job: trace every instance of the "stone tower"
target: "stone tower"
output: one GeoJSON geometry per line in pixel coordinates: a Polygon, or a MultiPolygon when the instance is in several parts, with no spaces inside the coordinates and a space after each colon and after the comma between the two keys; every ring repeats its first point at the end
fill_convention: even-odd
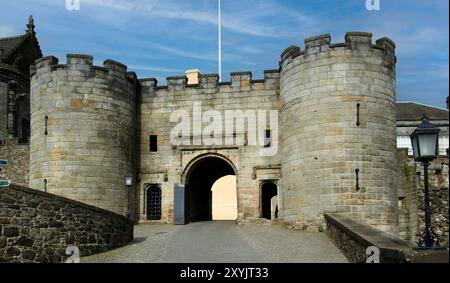
{"type": "Polygon", "coordinates": [[[124,184],[124,176],[128,171],[135,173],[137,159],[136,155],[137,141],[137,102],[136,87],[137,81],[134,73],[127,73],[127,67],[114,61],[108,60],[104,62],[104,67],[93,67],[93,57],[84,55],[67,55],[67,64],[58,66],[58,59],[54,57],[47,57],[37,60],[32,70],[31,91],[31,142],[30,183],[31,187],[73,199],[121,214],[127,214],[127,189],[124,184]]]}
{"type": "Polygon", "coordinates": [[[345,43],[331,45],[330,34],[305,39],[305,51],[294,45],[283,52],[280,64],[281,70],[281,96],[282,184],[282,196],[285,222],[298,224],[314,229],[323,223],[323,213],[338,213],[370,225],[386,232],[395,233],[396,227],[395,219],[396,201],[395,183],[396,169],[396,143],[395,139],[396,123],[395,105],[396,101],[395,52],[395,45],[390,39],[382,38],[372,45],[372,34],[368,33],[351,32],[346,34],[345,43]]]}

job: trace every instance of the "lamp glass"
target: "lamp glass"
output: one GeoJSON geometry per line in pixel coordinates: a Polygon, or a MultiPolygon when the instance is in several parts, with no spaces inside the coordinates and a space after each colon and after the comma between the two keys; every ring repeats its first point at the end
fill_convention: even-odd
{"type": "Polygon", "coordinates": [[[413,154],[415,159],[419,158],[420,154],[419,149],[419,144],[418,137],[419,136],[415,135],[411,138],[413,149],[413,154]]]}
{"type": "Polygon", "coordinates": [[[132,186],[132,178],[133,180],[132,175],[131,173],[127,173],[125,176],[125,182],[126,186],[132,186]]]}
{"type": "Polygon", "coordinates": [[[420,155],[421,157],[428,156],[436,156],[437,150],[437,142],[438,134],[424,134],[418,135],[419,143],[420,155]]]}

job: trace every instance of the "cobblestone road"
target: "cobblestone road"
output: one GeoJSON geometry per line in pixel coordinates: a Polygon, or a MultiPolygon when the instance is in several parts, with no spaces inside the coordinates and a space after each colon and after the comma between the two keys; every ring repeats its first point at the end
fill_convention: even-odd
{"type": "Polygon", "coordinates": [[[195,223],[184,226],[143,224],[135,227],[135,240],[128,245],[122,248],[109,252],[93,256],[81,258],[81,262],[100,263],[198,263],[202,262],[211,263],[310,263],[314,262],[337,263],[348,262],[342,254],[330,241],[324,233],[318,233],[290,231],[276,225],[264,226],[260,225],[238,226],[233,222],[217,221],[215,222],[203,222],[195,223]]]}

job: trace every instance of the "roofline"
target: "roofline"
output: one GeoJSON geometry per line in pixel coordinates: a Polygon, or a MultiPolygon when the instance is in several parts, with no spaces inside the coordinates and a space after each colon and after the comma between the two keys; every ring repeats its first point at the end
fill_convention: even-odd
{"type": "Polygon", "coordinates": [[[8,40],[17,39],[25,36],[27,35],[26,33],[22,35],[8,37],[4,37],[0,38],[0,41],[4,40],[8,40]]]}
{"type": "Polygon", "coordinates": [[[437,109],[442,110],[449,112],[449,110],[443,108],[430,105],[416,102],[412,101],[399,101],[401,102],[397,102],[397,104],[415,104],[428,107],[437,109]]]}

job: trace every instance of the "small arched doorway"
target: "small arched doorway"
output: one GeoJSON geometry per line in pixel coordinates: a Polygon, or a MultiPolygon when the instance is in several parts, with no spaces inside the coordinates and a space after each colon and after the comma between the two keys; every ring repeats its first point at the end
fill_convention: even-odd
{"type": "Polygon", "coordinates": [[[276,201],[275,203],[272,199],[278,195],[278,188],[276,183],[272,181],[268,181],[261,184],[261,199],[260,197],[261,204],[260,206],[261,218],[264,218],[270,220],[272,219],[272,214],[274,214],[274,218],[278,218],[278,205],[276,201]]]}
{"type": "Polygon", "coordinates": [[[159,185],[149,185],[146,189],[146,194],[147,220],[158,221],[156,220],[161,220],[162,212],[161,206],[162,202],[162,194],[161,189],[159,185]]]}
{"type": "Polygon", "coordinates": [[[211,221],[213,220],[213,195],[212,188],[216,181],[225,176],[231,175],[235,176],[237,172],[233,164],[227,158],[217,155],[207,155],[198,158],[192,162],[190,164],[187,168],[184,177],[186,193],[186,216],[188,222],[211,221]]]}

